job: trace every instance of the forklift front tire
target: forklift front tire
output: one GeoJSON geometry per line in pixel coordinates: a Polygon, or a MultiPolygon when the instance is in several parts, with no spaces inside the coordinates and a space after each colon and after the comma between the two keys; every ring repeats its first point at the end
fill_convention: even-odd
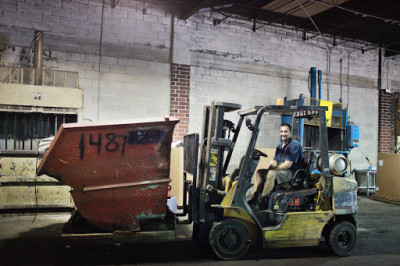
{"type": "Polygon", "coordinates": [[[214,223],[210,231],[209,238],[209,242],[212,249],[215,254],[220,258],[226,260],[233,260],[238,259],[244,256],[247,252],[250,246],[250,235],[249,231],[247,227],[241,220],[235,219],[230,218],[222,221],[214,223]]]}
{"type": "Polygon", "coordinates": [[[335,225],[334,225],[332,229],[329,234],[328,245],[332,252],[336,255],[342,257],[349,256],[356,244],[357,239],[357,235],[355,226],[351,222],[347,221],[344,221],[335,225]]]}

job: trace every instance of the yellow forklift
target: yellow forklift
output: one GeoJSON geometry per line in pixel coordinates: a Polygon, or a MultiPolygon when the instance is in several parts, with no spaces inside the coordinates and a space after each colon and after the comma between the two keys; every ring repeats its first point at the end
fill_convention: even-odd
{"type": "Polygon", "coordinates": [[[188,215],[188,220],[177,223],[193,223],[193,239],[209,246],[219,258],[227,260],[239,259],[245,255],[251,246],[274,247],[316,246],[324,240],[333,253],[339,256],[348,256],[355,246],[357,238],[357,199],[356,195],[357,183],[344,175],[347,165],[347,158],[329,153],[326,120],[327,107],[314,105],[308,106],[295,106],[281,105],[257,106],[248,110],[242,110],[239,104],[220,102],[212,102],[210,106],[205,106],[201,139],[198,133],[184,136],[184,211],[181,215],[188,215]],[[269,198],[265,209],[253,209],[246,199],[246,193],[252,186],[252,179],[260,158],[268,156],[256,148],[261,122],[266,115],[290,116],[294,119],[319,119],[319,150],[306,153],[304,167],[298,170],[290,182],[276,186],[269,198]],[[250,138],[245,155],[241,159],[239,166],[232,174],[226,175],[241,128],[250,131],[250,138]],[[225,118],[225,113],[237,111],[239,115],[236,125],[225,118]],[[230,182],[222,182],[228,175],[230,182]]]}
{"type": "MultiPolygon", "coordinates": [[[[184,136],[184,212],[174,215],[166,206],[169,178],[169,152],[173,128],[178,120],[170,118],[152,120],[79,124],[66,124],[61,127],[38,167],[38,175],[47,174],[72,187],[71,194],[77,207],[70,219],[64,226],[61,236],[71,245],[75,241],[151,242],[158,241],[171,241],[176,239],[176,224],[193,224],[193,239],[210,247],[219,258],[229,260],[243,258],[251,246],[278,247],[316,246],[324,239],[334,254],[341,256],[349,255],[356,243],[357,182],[344,176],[348,160],[343,156],[329,153],[326,115],[327,107],[316,105],[304,106],[284,105],[259,106],[243,111],[238,103],[211,102],[204,110],[201,139],[197,133],[184,136]],[[269,198],[265,208],[254,208],[246,201],[246,193],[252,186],[252,179],[261,157],[268,156],[256,148],[261,123],[267,114],[303,119],[319,120],[319,150],[306,151],[304,167],[298,170],[290,181],[275,187],[269,198]],[[250,139],[237,169],[227,174],[240,131],[248,130],[250,139]],[[232,111],[239,113],[236,125],[227,119],[232,111]]],[[[275,134],[277,129],[271,128],[275,134]]]]}

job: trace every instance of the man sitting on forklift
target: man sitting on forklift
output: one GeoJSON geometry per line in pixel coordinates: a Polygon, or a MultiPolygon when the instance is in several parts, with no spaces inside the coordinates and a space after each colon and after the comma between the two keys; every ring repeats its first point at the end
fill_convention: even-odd
{"type": "Polygon", "coordinates": [[[302,165],[304,161],[304,157],[301,144],[292,138],[291,130],[291,126],[285,122],[280,125],[280,133],[281,143],[277,146],[274,157],[268,169],[260,169],[256,172],[255,191],[253,198],[249,203],[257,209],[266,209],[267,199],[274,187],[276,181],[278,185],[290,181],[293,177],[295,173],[302,165]]]}

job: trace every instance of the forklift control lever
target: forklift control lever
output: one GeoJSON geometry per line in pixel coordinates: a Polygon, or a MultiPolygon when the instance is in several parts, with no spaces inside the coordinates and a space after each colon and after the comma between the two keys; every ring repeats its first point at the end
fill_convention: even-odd
{"type": "Polygon", "coordinates": [[[246,126],[247,126],[249,130],[253,131],[255,127],[254,126],[252,123],[250,118],[246,118],[246,126]]]}
{"type": "Polygon", "coordinates": [[[235,128],[235,124],[232,122],[228,120],[224,120],[224,128],[226,127],[228,129],[232,132],[234,133],[236,132],[235,128]]]}
{"type": "Polygon", "coordinates": [[[211,194],[214,194],[220,196],[225,196],[226,194],[226,192],[221,190],[219,190],[215,188],[211,185],[207,185],[206,187],[206,191],[211,194]]]}

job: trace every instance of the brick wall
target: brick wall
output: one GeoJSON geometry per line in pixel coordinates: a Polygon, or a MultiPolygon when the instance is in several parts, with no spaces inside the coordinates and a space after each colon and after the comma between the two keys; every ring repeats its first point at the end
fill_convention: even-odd
{"type": "Polygon", "coordinates": [[[394,153],[395,147],[395,98],[393,93],[388,93],[383,90],[381,90],[379,94],[379,122],[378,145],[378,152],[394,153]]]}
{"type": "Polygon", "coordinates": [[[183,140],[183,136],[188,133],[189,113],[190,75],[190,66],[185,64],[179,64],[173,63],[171,69],[171,82],[170,105],[170,115],[176,117],[180,119],[180,121],[177,125],[174,131],[173,141],[178,141],[183,140]]]}
{"type": "MultiPolygon", "coordinates": [[[[339,46],[332,47],[332,51],[328,55],[324,42],[332,43],[333,40],[315,38],[304,41],[300,31],[279,28],[274,26],[262,27],[253,33],[251,23],[227,18],[219,25],[213,26],[212,19],[217,15],[201,12],[191,18],[191,63],[190,112],[189,132],[197,132],[201,131],[201,115],[203,106],[213,101],[240,103],[244,109],[257,105],[274,104],[277,98],[296,99],[301,93],[308,97],[308,73],[311,66],[323,71],[322,86],[322,99],[339,102],[340,97],[349,107],[350,120],[360,127],[360,147],[353,149],[349,157],[355,169],[365,169],[368,165],[365,156],[376,162],[378,147],[378,131],[379,93],[377,89],[378,57],[378,49],[370,50],[363,54],[356,43],[344,42],[339,46]],[[328,78],[328,64],[330,60],[330,78],[328,78]],[[341,69],[340,60],[344,61],[341,69]]],[[[279,141],[279,135],[275,131],[279,123],[278,119],[265,120],[269,116],[263,116],[257,146],[265,148],[274,148],[279,141]]],[[[246,145],[249,132],[243,129],[235,148],[231,163],[239,163],[241,155],[246,152],[246,145]]],[[[231,112],[228,118],[235,124],[238,118],[237,113],[231,112]]],[[[390,71],[400,68],[394,62],[390,62],[390,71]]],[[[398,75],[391,74],[389,82],[393,85],[398,75]]]]}

